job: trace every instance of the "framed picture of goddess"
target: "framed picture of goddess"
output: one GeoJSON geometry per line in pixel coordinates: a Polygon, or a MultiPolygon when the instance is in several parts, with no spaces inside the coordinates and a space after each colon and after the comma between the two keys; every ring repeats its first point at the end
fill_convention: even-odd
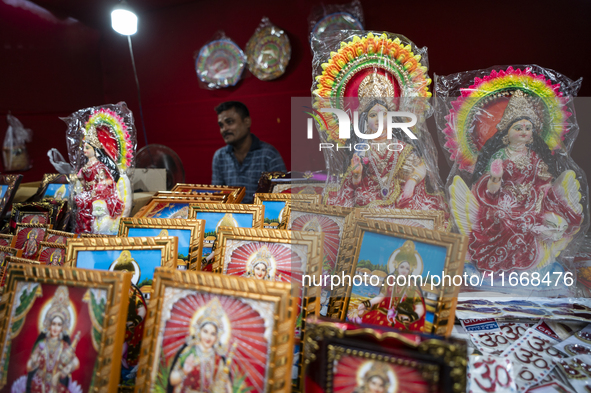
{"type": "Polygon", "coordinates": [[[128,300],[127,295],[131,273],[115,272],[91,272],[81,269],[70,269],[29,264],[10,264],[6,289],[8,296],[4,296],[0,305],[0,349],[0,392],[23,393],[28,392],[43,393],[56,392],[68,393],[91,392],[116,392],[119,370],[128,300]]]}
{"type": "Polygon", "coordinates": [[[158,269],[155,274],[154,296],[149,304],[136,387],[137,393],[175,391],[218,392],[290,392],[291,388],[289,369],[292,361],[293,327],[295,312],[295,303],[291,301],[290,285],[286,283],[255,281],[251,279],[193,271],[182,272],[168,269],[158,269]]]}
{"type": "Polygon", "coordinates": [[[177,254],[177,237],[141,237],[133,238],[111,237],[103,238],[82,238],[69,241],[67,246],[66,261],[65,266],[107,271],[125,271],[133,273],[131,280],[132,284],[136,285],[149,300],[152,289],[154,272],[157,267],[176,268],[177,254]]]}
{"type": "Polygon", "coordinates": [[[173,236],[178,238],[177,270],[200,270],[203,241],[204,227],[205,222],[203,220],[187,219],[164,219],[142,218],[122,218],[120,222],[119,236],[126,237],[143,237],[166,236],[173,236]]]}
{"type": "Polygon", "coordinates": [[[213,268],[214,272],[229,275],[246,277],[259,280],[292,283],[292,293],[297,299],[297,319],[295,325],[294,365],[292,379],[294,389],[300,390],[300,376],[302,360],[301,340],[305,331],[305,319],[312,315],[318,315],[320,308],[320,287],[313,284],[319,282],[321,275],[323,239],[323,234],[292,231],[284,231],[244,228],[233,228],[223,227],[218,234],[218,250],[213,268]]]}
{"type": "Polygon", "coordinates": [[[427,333],[445,336],[449,335],[454,324],[455,306],[462,281],[463,265],[467,247],[467,238],[461,235],[400,225],[394,223],[364,219],[351,215],[347,220],[336,270],[350,276],[351,280],[343,280],[343,285],[333,291],[329,312],[330,316],[353,322],[427,333]],[[450,279],[443,279],[443,275],[449,275],[450,279]]]}

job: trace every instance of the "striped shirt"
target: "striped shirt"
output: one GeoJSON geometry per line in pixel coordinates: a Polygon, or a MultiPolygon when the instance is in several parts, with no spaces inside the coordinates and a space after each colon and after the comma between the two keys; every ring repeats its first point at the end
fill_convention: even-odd
{"type": "Polygon", "coordinates": [[[263,172],[271,172],[275,171],[286,172],[286,167],[278,151],[271,145],[262,141],[253,134],[251,134],[252,142],[250,149],[241,165],[234,155],[233,147],[229,145],[219,149],[214,154],[212,166],[212,185],[244,186],[246,189],[246,193],[243,199],[242,203],[252,203],[258,186],[258,182],[263,172]]]}

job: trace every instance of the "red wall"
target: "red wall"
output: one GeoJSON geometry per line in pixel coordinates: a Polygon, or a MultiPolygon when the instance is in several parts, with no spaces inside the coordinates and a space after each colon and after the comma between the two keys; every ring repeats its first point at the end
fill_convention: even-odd
{"type": "MultiPolygon", "coordinates": [[[[310,160],[315,168],[320,168],[324,161],[316,154],[290,151],[290,98],[310,94],[312,57],[307,41],[308,31],[307,18],[316,1],[283,2],[226,0],[222,1],[199,1],[140,15],[139,32],[132,38],[141,90],[148,141],[167,145],[177,152],[184,163],[188,182],[209,183],[211,176],[211,159],[215,150],[224,145],[218,130],[214,106],[225,100],[241,100],[249,106],[253,123],[252,132],[277,147],[289,167],[292,159],[310,160]],[[194,53],[211,38],[217,30],[223,30],[243,48],[264,15],[288,33],[292,47],[292,57],[285,75],[274,81],[264,82],[249,74],[234,88],[212,91],[200,88],[194,68],[194,53]]],[[[126,101],[134,112],[138,131],[139,148],[144,145],[136,91],[126,37],[118,35],[109,28],[99,31],[74,22],[59,21],[27,10],[0,3],[0,54],[0,116],[10,110],[36,135],[28,148],[35,160],[33,169],[25,173],[25,181],[39,180],[43,173],[53,171],[45,155],[49,147],[56,147],[65,153],[64,133],[66,126],[57,118],[88,106],[126,101]]],[[[584,22],[591,13],[591,3],[582,0],[521,2],[517,1],[475,2],[418,2],[370,1],[362,0],[367,29],[388,31],[403,34],[419,45],[429,47],[430,72],[442,75],[500,64],[533,63],[554,69],[573,79],[586,77],[580,95],[591,96],[591,75],[590,61],[591,35],[584,22]]],[[[586,148],[591,140],[584,130],[591,122],[582,111],[578,114],[583,128],[573,152],[574,159],[590,173],[591,165],[586,148]]],[[[447,176],[447,166],[441,156],[442,176],[447,176]]],[[[6,126],[2,122],[0,132],[2,138],[6,126]]]]}

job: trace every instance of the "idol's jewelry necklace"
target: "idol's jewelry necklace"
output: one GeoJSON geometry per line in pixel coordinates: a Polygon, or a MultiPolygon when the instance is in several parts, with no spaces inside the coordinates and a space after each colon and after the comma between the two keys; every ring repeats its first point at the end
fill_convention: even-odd
{"type": "MultiPolygon", "coordinates": [[[[379,172],[376,164],[374,160],[373,154],[370,153],[370,155],[369,160],[376,175],[378,181],[381,188],[381,193],[382,199],[386,199],[390,191],[389,186],[391,183],[394,172],[393,170],[390,170],[389,175],[388,175],[386,184],[384,184],[384,182],[379,172]]],[[[386,168],[388,163],[386,161],[386,168]]],[[[394,152],[395,155],[398,152],[394,152]]]]}

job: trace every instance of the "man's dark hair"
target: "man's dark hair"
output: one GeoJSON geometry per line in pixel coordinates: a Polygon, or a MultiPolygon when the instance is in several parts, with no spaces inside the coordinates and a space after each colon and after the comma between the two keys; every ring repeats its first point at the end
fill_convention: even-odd
{"type": "Polygon", "coordinates": [[[218,115],[222,112],[234,108],[236,112],[240,115],[241,119],[246,119],[244,118],[250,117],[248,108],[242,102],[234,101],[227,101],[229,102],[224,102],[215,107],[215,110],[218,115]]]}

